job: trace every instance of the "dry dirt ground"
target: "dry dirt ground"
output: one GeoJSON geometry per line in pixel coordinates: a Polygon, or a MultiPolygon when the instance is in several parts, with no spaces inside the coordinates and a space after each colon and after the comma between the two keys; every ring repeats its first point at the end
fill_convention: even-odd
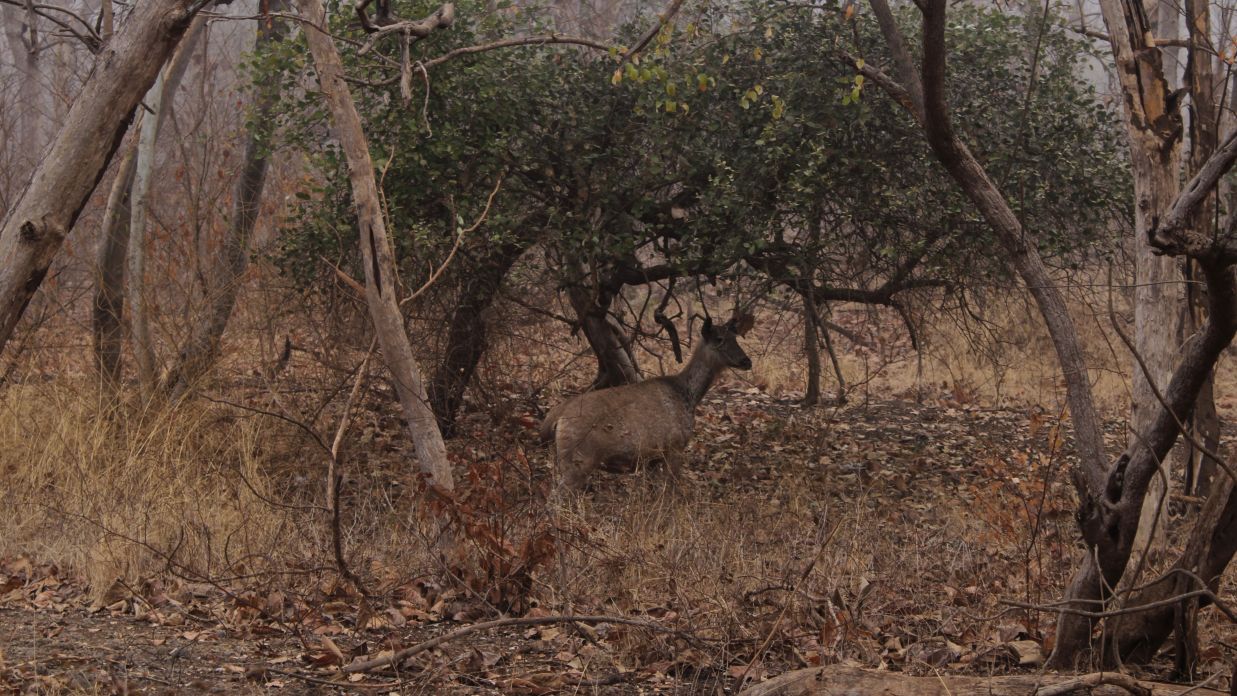
{"type": "MultiPolygon", "coordinates": [[[[608,623],[505,627],[443,643],[388,668],[345,677],[339,668],[493,617],[511,587],[478,600],[475,588],[453,589],[442,578],[378,585],[373,599],[365,602],[339,578],[323,572],[310,583],[191,582],[172,573],[89,592],[69,572],[41,563],[36,550],[0,563],[0,693],[526,693],[735,693],[740,685],[794,668],[840,662],[930,674],[939,669],[978,675],[1033,670],[1051,642],[1051,616],[1008,608],[1003,599],[1039,603],[1056,599],[1076,555],[1068,441],[1061,437],[1052,412],[984,409],[947,395],[919,402],[895,400],[806,409],[732,382],[711,394],[700,415],[687,480],[678,492],[657,499],[658,519],[629,499],[658,489],[647,477],[604,477],[573,516],[555,558],[522,575],[508,567],[506,578],[523,577],[527,586],[508,612],[537,618],[564,612],[613,615],[650,624],[655,630],[608,623]],[[643,534],[655,526],[663,536],[624,547],[623,534],[643,534]],[[590,584],[568,578],[580,565],[589,567],[590,584]]],[[[1208,673],[1227,670],[1236,632],[1208,617],[1203,641],[1208,673]]],[[[494,425],[500,436],[525,444],[537,480],[548,474],[547,457],[520,423],[494,425]]],[[[1111,426],[1114,444],[1122,437],[1119,424],[1111,426]]]]}

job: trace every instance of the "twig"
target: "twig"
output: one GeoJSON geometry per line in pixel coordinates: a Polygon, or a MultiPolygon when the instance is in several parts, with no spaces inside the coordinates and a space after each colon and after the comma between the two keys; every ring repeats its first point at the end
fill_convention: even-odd
{"type": "MultiPolygon", "coordinates": [[[[102,45],[102,39],[89,23],[81,16],[67,9],[53,5],[35,4],[22,0],[0,0],[1,3],[20,7],[55,24],[78,40],[82,42],[91,53],[97,53],[102,45]],[[49,14],[54,11],[66,15],[79,23],[84,28],[84,33],[79,32],[63,20],[49,14]]],[[[36,50],[37,36],[31,36],[32,50],[36,50]]]]}
{"type": "Polygon", "coordinates": [[[370,684],[355,682],[329,680],[289,671],[272,668],[263,668],[263,672],[294,678],[312,684],[327,686],[343,689],[381,689],[396,690],[408,684],[408,680],[402,680],[377,684],[370,684]]]}
{"type": "MultiPolygon", "coordinates": [[[[1057,606],[1056,603],[1039,605],[1015,600],[1000,599],[999,603],[1008,606],[1046,612],[1054,612],[1060,614],[1069,614],[1094,619],[1100,619],[1130,614],[1140,613],[1149,610],[1173,605],[1185,600],[1196,597],[1207,597],[1223,613],[1233,622],[1237,622],[1237,615],[1218,598],[1215,593],[1207,589],[1188,592],[1165,599],[1141,605],[1113,610],[1097,612],[1078,609],[1068,606],[1057,606]]],[[[1079,600],[1068,600],[1065,604],[1079,600]]]]}
{"type": "Polygon", "coordinates": [[[345,403],[343,412],[329,451],[327,479],[328,506],[331,514],[330,518],[333,548],[336,564],[341,575],[352,583],[364,598],[372,595],[363,581],[349,567],[344,557],[341,527],[339,498],[342,476],[339,471],[342,465],[339,455],[344,437],[349,427],[351,411],[367,375],[367,368],[377,343],[376,334],[371,342],[364,358],[357,369],[354,385],[345,403]]]}
{"type": "Polygon", "coordinates": [[[421,295],[436,282],[452,261],[465,237],[478,229],[487,217],[495,197],[502,185],[504,174],[500,174],[496,180],[495,185],[488,198],[484,209],[472,226],[462,230],[457,234],[452,247],[443,263],[433,271],[427,281],[420,288],[398,303],[402,306],[421,295]]]}
{"type": "Polygon", "coordinates": [[[1221,672],[1212,675],[1205,680],[1177,694],[1177,696],[1185,696],[1191,693],[1208,687],[1222,676],[1221,672]]]}
{"type": "Polygon", "coordinates": [[[377,42],[384,37],[397,33],[401,33],[421,39],[430,36],[435,30],[448,28],[454,23],[455,11],[453,3],[445,3],[430,15],[420,20],[410,20],[398,22],[375,29],[370,23],[362,5],[357,5],[358,16],[366,32],[370,34],[369,38],[357,53],[363,55],[373,50],[377,42]]]}
{"type": "MultiPolygon", "coordinates": [[[[788,600],[783,605],[778,615],[765,638],[758,649],[754,652],[752,657],[736,681],[736,690],[741,690],[753,666],[763,655],[772,641],[778,627],[788,610],[790,605],[788,600]]],[[[824,550],[836,535],[842,525],[837,524],[830,533],[822,538],[812,559],[801,573],[793,588],[793,592],[797,593],[804,582],[810,574],[819,560],[824,550]]]]}
{"type": "Polygon", "coordinates": [[[363,285],[325,257],[320,255],[320,259],[326,264],[333,269],[339,280],[356,292],[364,299],[366,291],[363,285]]]}
{"type": "Polygon", "coordinates": [[[612,47],[605,43],[587,38],[554,34],[520,38],[505,39],[489,43],[463,47],[452,50],[436,58],[423,62],[423,69],[431,68],[457,57],[464,55],[474,54],[508,47],[525,46],[536,46],[557,44],[578,45],[603,51],[607,51],[612,47]]]}
{"type": "MultiPolygon", "coordinates": [[[[335,42],[350,45],[358,48],[363,47],[365,43],[345,36],[329,33],[325,27],[318,26],[300,14],[281,12],[271,12],[253,15],[208,15],[213,20],[241,21],[254,20],[264,20],[272,18],[276,18],[294,21],[307,25],[328,36],[335,42]]],[[[374,53],[373,57],[390,67],[399,68],[398,62],[380,53],[374,53]]],[[[13,0],[0,0],[0,2],[10,2],[13,0]]]]}
{"type": "Polygon", "coordinates": [[[624,53],[616,69],[621,69],[625,64],[639,53],[654,39],[678,12],[685,0],[672,0],[666,9],[658,15],[658,21],[642,38],[634,47],[624,53]]]}
{"type": "Polygon", "coordinates": [[[504,618],[470,625],[420,643],[388,655],[342,667],[342,673],[353,673],[364,672],[398,663],[418,653],[435,648],[442,644],[485,630],[510,626],[530,626],[569,623],[595,624],[608,623],[633,626],[663,633],[668,633],[694,638],[691,634],[645,621],[620,617],[587,615],[582,616],[568,615],[559,616],[504,618]]]}
{"type": "Polygon", "coordinates": [[[579,688],[593,688],[628,683],[638,681],[643,681],[649,678],[650,674],[642,674],[638,672],[621,672],[591,679],[581,679],[574,683],[567,685],[579,688]]]}

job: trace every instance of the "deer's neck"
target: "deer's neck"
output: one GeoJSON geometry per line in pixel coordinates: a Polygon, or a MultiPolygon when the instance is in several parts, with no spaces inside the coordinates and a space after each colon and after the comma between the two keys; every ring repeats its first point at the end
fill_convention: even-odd
{"type": "Polygon", "coordinates": [[[689,401],[689,405],[693,408],[698,405],[713,383],[723,367],[714,352],[702,344],[692,355],[687,365],[675,378],[679,382],[689,401]]]}

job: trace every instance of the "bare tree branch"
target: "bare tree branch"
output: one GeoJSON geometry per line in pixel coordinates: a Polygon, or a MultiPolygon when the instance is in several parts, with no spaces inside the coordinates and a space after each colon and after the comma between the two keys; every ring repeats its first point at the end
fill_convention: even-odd
{"type": "Polygon", "coordinates": [[[1196,212],[1215,188],[1221,177],[1229,171],[1237,160],[1237,130],[1234,130],[1199,169],[1193,178],[1187,182],[1165,216],[1148,231],[1148,243],[1163,252],[1175,255],[1183,254],[1195,257],[1203,257],[1218,252],[1226,258],[1237,260],[1237,248],[1232,245],[1230,240],[1217,240],[1193,229],[1192,220],[1196,212]]]}
{"type": "Polygon", "coordinates": [[[617,67],[621,68],[638,54],[661,32],[663,28],[679,11],[686,0],[672,0],[666,9],[658,15],[658,21],[641,39],[635,46],[623,54],[617,67]]]}

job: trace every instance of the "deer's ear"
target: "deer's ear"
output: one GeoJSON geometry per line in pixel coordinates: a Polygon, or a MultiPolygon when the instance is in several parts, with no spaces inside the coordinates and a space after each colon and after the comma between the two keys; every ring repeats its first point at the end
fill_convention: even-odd
{"type": "Polygon", "coordinates": [[[713,337],[713,326],[711,317],[705,317],[703,321],[702,330],[701,329],[703,338],[709,339],[713,337]]]}
{"type": "Polygon", "coordinates": [[[737,315],[730,320],[730,324],[737,335],[744,336],[754,326],[755,320],[753,314],[745,313],[740,315],[737,315]]]}

